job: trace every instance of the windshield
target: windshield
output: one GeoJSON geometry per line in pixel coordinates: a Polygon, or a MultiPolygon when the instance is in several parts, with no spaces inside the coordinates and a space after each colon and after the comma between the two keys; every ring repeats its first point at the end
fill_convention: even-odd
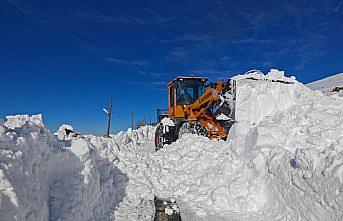
{"type": "Polygon", "coordinates": [[[204,91],[204,81],[202,81],[199,79],[185,79],[182,81],[178,81],[177,92],[177,104],[182,104],[180,105],[187,104],[191,104],[200,97],[201,97],[204,91]]]}

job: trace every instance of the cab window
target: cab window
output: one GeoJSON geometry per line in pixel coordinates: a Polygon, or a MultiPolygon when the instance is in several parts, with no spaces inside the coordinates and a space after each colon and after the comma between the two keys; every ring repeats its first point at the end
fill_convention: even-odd
{"type": "Polygon", "coordinates": [[[185,79],[181,81],[178,81],[177,88],[177,104],[181,105],[194,103],[203,93],[204,91],[204,82],[199,79],[185,79]]]}

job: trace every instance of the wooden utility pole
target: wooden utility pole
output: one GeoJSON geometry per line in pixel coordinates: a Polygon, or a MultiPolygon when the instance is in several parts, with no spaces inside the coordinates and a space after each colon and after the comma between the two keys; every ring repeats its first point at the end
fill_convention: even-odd
{"type": "Polygon", "coordinates": [[[104,137],[110,138],[108,137],[110,137],[109,133],[110,135],[110,124],[112,112],[112,97],[110,97],[110,104],[109,111],[107,111],[108,121],[106,133],[104,137]]]}
{"type": "Polygon", "coordinates": [[[133,131],[134,127],[134,112],[131,112],[131,128],[133,131]]]}

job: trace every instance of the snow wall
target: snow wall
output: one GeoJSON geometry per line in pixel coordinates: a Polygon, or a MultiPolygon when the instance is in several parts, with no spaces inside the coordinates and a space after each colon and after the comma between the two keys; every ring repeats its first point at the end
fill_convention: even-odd
{"type": "MultiPolygon", "coordinates": [[[[106,152],[114,148],[119,149],[120,147],[134,145],[138,139],[144,140],[151,137],[153,128],[149,127],[142,128],[137,131],[122,132],[111,139],[107,139],[100,137],[88,136],[62,140],[57,137],[63,137],[62,128],[73,128],[63,124],[56,135],[45,129],[40,115],[18,115],[7,117],[6,123],[0,123],[0,214],[1,220],[23,220],[27,221],[66,220],[114,220],[116,208],[123,199],[129,178],[110,161],[104,157],[100,156],[97,150],[106,147],[106,152]],[[94,146],[88,139],[94,139],[98,147],[94,146]]],[[[149,211],[150,219],[154,211],[149,211]]],[[[148,208],[153,210],[153,205],[148,208]]]]}

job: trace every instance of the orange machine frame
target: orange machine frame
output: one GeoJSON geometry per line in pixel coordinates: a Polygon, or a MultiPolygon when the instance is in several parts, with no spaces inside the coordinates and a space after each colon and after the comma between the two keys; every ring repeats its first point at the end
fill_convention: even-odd
{"type": "Polygon", "coordinates": [[[186,77],[180,76],[175,78],[167,84],[168,90],[168,114],[169,118],[173,119],[176,124],[183,121],[197,121],[201,124],[207,129],[210,139],[222,139],[227,137],[228,133],[213,116],[212,109],[216,107],[220,104],[220,100],[218,95],[222,93],[223,91],[224,82],[219,82],[212,84],[213,86],[204,92],[201,97],[196,100],[193,104],[185,105],[181,105],[177,104],[177,91],[175,86],[175,82],[180,79],[198,79],[205,82],[209,79],[205,78],[199,77],[186,77]],[[171,88],[173,91],[173,104],[172,106],[171,99],[171,88]]]}

